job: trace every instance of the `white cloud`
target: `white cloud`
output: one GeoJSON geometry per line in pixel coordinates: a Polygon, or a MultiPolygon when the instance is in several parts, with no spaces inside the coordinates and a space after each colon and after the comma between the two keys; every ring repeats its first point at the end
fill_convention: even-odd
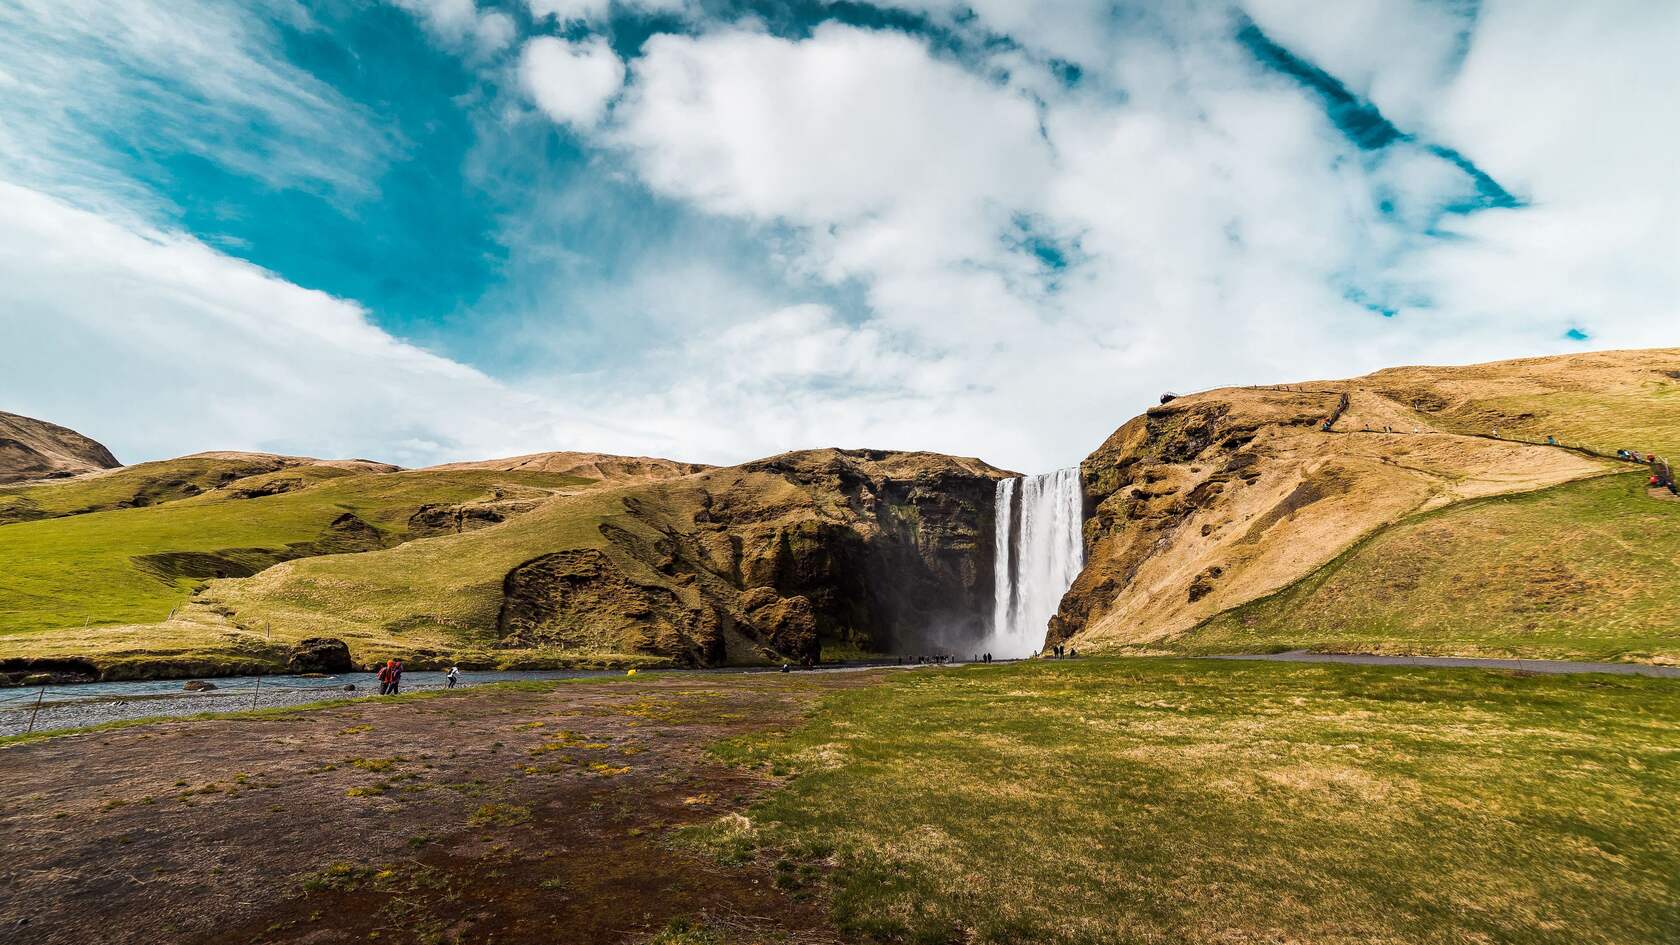
{"type": "MultiPolygon", "coordinates": [[[[571,446],[730,462],[798,446],[836,444],[941,449],[1031,471],[1075,462],[1162,390],[1352,374],[1395,363],[1472,360],[1572,350],[1566,329],[1588,330],[1595,346],[1673,344],[1680,319],[1680,187],[1669,165],[1680,139],[1665,115],[1680,92],[1680,64],[1663,43],[1680,32],[1680,10],[1634,4],[1580,4],[1565,11],[1487,0],[1470,23],[1465,4],[1362,0],[1339,6],[1245,0],[1244,9],[1272,39],[1331,72],[1415,138],[1363,152],[1332,122],[1319,95],[1261,62],[1236,39],[1240,11],[1228,5],[902,1],[957,37],[958,53],[911,35],[828,24],[797,40],[738,23],[651,37],[627,66],[602,39],[535,38],[521,48],[516,71],[525,96],[597,149],[587,173],[640,182],[657,196],[613,219],[614,247],[634,248],[634,228],[669,222],[668,201],[759,238],[763,264],[729,271],[730,252],[665,240],[642,259],[604,267],[578,247],[520,246],[528,269],[548,259],[553,281],[510,288],[530,299],[516,345],[592,353],[500,382],[386,336],[355,305],[297,288],[181,235],[88,215],[29,190],[6,189],[24,221],[0,234],[0,318],[17,344],[0,353],[7,404],[112,437],[123,454],[234,446],[370,453],[403,462],[571,446]],[[1474,192],[1474,180],[1428,145],[1453,147],[1527,202],[1522,208],[1444,214],[1474,192]],[[91,384],[64,384],[66,352],[81,352],[91,384]],[[1083,79],[1067,83],[1050,58],[1079,62],[1083,79]]],[[[300,144],[250,173],[351,186],[382,153],[363,116],[264,51],[259,30],[217,7],[173,37],[148,5],[124,4],[128,34],[101,37],[91,3],[30,3],[37,19],[0,57],[0,156],[79,155],[83,104],[142,97],[130,74],[158,74],[200,49],[211,65],[163,110],[172,138],[236,167],[256,159],[200,133],[196,117],[252,113],[296,131],[300,144]],[[55,61],[44,38],[102,50],[74,68],[55,61]]],[[[599,24],[612,10],[597,0],[529,0],[535,16],[599,24]]],[[[468,38],[489,13],[459,0],[437,0],[433,14],[468,38]]],[[[531,202],[587,222],[590,210],[544,193],[531,202]]],[[[79,167],[54,179],[56,193],[85,183],[79,167]]],[[[578,201],[602,190],[599,177],[571,184],[578,201]]]]}
{"type": "Polygon", "coordinates": [[[976,4],[968,21],[945,3],[904,1],[962,32],[1015,34],[1024,47],[968,61],[940,56],[911,35],[828,25],[799,41],[741,28],[649,39],[599,143],[622,150],[652,189],[708,212],[796,233],[788,271],[860,288],[863,307],[844,322],[783,314],[720,334],[753,344],[686,376],[675,366],[687,429],[706,427],[686,404],[728,404],[778,417],[781,430],[912,432],[904,424],[925,422],[924,442],[1030,467],[1071,462],[1161,389],[1345,374],[1416,360],[1468,360],[1567,350],[1571,317],[1590,317],[1595,344],[1660,344],[1675,322],[1675,186],[1657,167],[1674,149],[1650,120],[1680,88],[1656,38],[1676,32],[1634,15],[1578,10],[1569,21],[1490,3],[1472,32],[1459,8],[1359,2],[1326,17],[1286,0],[1257,0],[1249,12],[1271,37],[1326,68],[1417,135],[1379,152],[1361,151],[1332,121],[1319,94],[1265,65],[1237,40],[1237,12],[1216,6],[1128,9],[1116,24],[1102,5],[976,4]],[[1442,208],[1474,196],[1475,180],[1426,145],[1456,147],[1534,205],[1522,209],[1443,216],[1442,208]],[[809,362],[781,333],[799,330],[840,365],[858,350],[877,351],[883,368],[868,385],[774,366],[809,362]],[[1595,49],[1638,50],[1611,78],[1571,44],[1587,36],[1595,49]],[[1038,56],[1078,60],[1087,78],[1071,87],[1047,79],[1038,56]],[[1524,63],[1538,48],[1557,77],[1528,83],[1524,63]],[[1059,271],[1033,252],[1045,245],[1073,263],[1059,271]],[[1630,177],[1649,190],[1619,198],[1611,190],[1630,177]],[[1387,319],[1367,306],[1399,308],[1387,319]]]}
{"type": "Polygon", "coordinates": [[[331,87],[286,60],[276,23],[290,17],[307,30],[300,7],[248,8],[206,0],[137,0],[116,4],[87,0],[19,0],[0,5],[0,87],[0,163],[11,177],[112,207],[152,207],[159,199],[113,169],[113,141],[147,154],[192,154],[278,187],[302,186],[363,195],[391,144],[364,112],[347,102],[331,87]],[[273,129],[262,136],[236,133],[249,128],[273,129]]]}
{"type": "Polygon", "coordinates": [[[0,399],[7,409],[71,425],[105,443],[128,462],[207,449],[249,449],[379,457],[406,465],[523,452],[536,445],[580,447],[631,440],[596,422],[576,419],[537,397],[514,391],[472,369],[394,339],[371,324],[358,305],[292,284],[179,233],[120,225],[31,189],[0,182],[0,205],[7,207],[7,226],[0,228],[0,303],[6,343],[0,346],[0,399]]]}
{"type": "Polygon", "coordinates": [[[521,54],[519,69],[522,86],[541,109],[554,121],[586,128],[598,122],[607,105],[623,84],[625,67],[605,41],[597,38],[572,43],[555,37],[540,37],[527,42],[521,54]]]}
{"type": "Polygon", "coordinates": [[[463,47],[475,55],[488,55],[507,47],[513,40],[517,31],[514,21],[508,14],[495,10],[481,11],[473,0],[389,0],[395,5],[415,15],[432,35],[445,44],[454,47],[463,47]]]}

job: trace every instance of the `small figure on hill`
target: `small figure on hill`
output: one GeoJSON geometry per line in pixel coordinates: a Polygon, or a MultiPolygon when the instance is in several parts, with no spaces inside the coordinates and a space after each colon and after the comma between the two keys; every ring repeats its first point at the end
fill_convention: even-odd
{"type": "Polygon", "coordinates": [[[452,665],[446,675],[446,688],[452,689],[456,686],[460,673],[458,666],[452,665]]]}

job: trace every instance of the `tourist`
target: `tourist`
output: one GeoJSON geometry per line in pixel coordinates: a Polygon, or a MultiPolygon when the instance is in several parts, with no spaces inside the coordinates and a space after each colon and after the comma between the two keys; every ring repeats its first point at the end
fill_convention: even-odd
{"type": "Polygon", "coordinates": [[[380,695],[387,695],[391,691],[392,681],[392,675],[395,664],[395,660],[388,660],[386,664],[379,669],[377,673],[377,678],[380,683],[380,695]]]}
{"type": "Polygon", "coordinates": [[[446,688],[451,689],[455,687],[461,672],[456,665],[452,665],[446,675],[446,688]]]}
{"type": "Polygon", "coordinates": [[[393,695],[398,694],[400,687],[400,679],[404,669],[401,659],[392,661],[390,679],[389,694],[393,695]]]}

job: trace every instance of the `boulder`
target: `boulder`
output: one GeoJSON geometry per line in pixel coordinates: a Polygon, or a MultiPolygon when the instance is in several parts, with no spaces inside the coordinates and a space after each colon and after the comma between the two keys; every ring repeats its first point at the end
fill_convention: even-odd
{"type": "Polygon", "coordinates": [[[216,690],[218,687],[214,684],[204,680],[193,679],[183,683],[182,690],[192,692],[202,692],[216,690]]]}
{"type": "Polygon", "coordinates": [[[356,665],[352,662],[347,644],[338,638],[307,638],[294,646],[288,658],[287,671],[296,674],[335,674],[355,671],[356,665]]]}

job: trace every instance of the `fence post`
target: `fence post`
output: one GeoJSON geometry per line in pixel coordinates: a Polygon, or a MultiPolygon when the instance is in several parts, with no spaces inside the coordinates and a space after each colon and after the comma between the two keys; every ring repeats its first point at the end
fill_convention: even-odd
{"type": "Polygon", "coordinates": [[[256,677],[256,685],[253,697],[252,709],[257,708],[258,698],[260,697],[261,677],[260,672],[256,677]]]}
{"type": "Polygon", "coordinates": [[[30,719],[25,734],[32,733],[39,707],[44,698],[45,686],[42,686],[38,695],[37,701],[32,708],[30,719]]]}

